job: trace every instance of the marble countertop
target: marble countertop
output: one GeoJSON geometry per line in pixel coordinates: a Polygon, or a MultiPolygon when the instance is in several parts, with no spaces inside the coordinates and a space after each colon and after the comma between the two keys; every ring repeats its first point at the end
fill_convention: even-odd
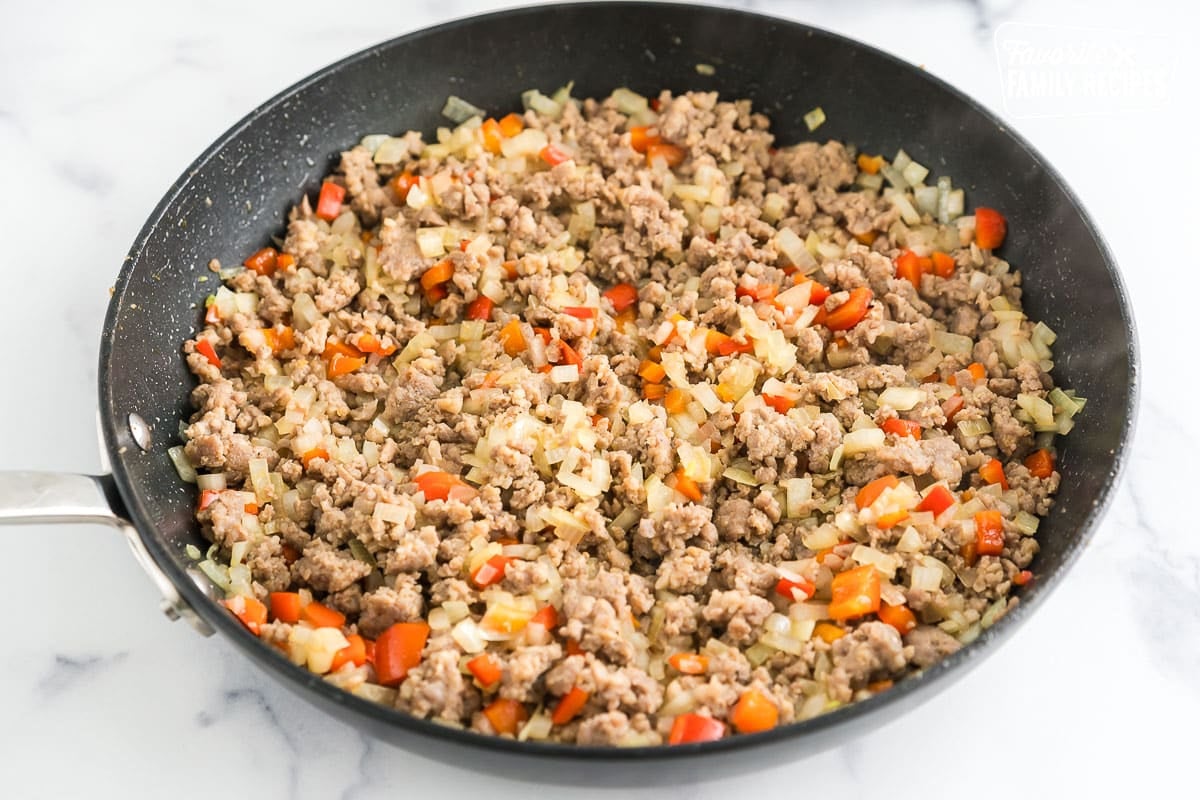
{"type": "MultiPolygon", "coordinates": [[[[919,63],[1003,115],[1061,170],[1108,237],[1133,297],[1142,342],[1143,404],[1128,471],[1102,528],[1065,583],[997,653],[952,687],[901,719],[834,751],[750,776],[627,793],[632,797],[716,798],[729,796],[916,797],[1109,796],[1191,792],[1192,723],[1200,714],[1200,537],[1191,518],[1177,515],[1200,443],[1200,422],[1180,400],[1199,386],[1193,369],[1176,361],[1194,321],[1163,294],[1195,283],[1195,249],[1180,254],[1170,239],[1200,219],[1195,132],[1200,125],[1192,82],[1200,67],[1191,32],[1195,9],[1158,0],[1091,3],[1085,18],[1066,0],[864,3],[748,1],[736,5],[798,19],[852,36],[919,63]],[[1075,84],[1038,85],[1035,64],[1101,42],[1112,45],[1106,60],[1074,63],[1075,84]]],[[[2,468],[99,470],[94,401],[98,339],[110,287],[131,241],[169,183],[218,134],[268,96],[339,57],[391,36],[505,3],[452,0],[373,4],[342,19],[313,0],[84,3],[46,1],[7,7],[0,31],[0,206],[9,290],[0,295],[2,468]],[[64,210],[78,228],[63,231],[64,210]]],[[[525,797],[537,788],[434,763],[381,744],[319,713],[268,680],[221,638],[204,639],[159,614],[157,594],[116,535],[100,528],[55,526],[1,530],[12,636],[0,654],[0,794],[5,797],[164,797],[358,798],[379,796],[525,797]]],[[[607,793],[582,787],[553,790],[558,797],[589,797],[607,793]]]]}

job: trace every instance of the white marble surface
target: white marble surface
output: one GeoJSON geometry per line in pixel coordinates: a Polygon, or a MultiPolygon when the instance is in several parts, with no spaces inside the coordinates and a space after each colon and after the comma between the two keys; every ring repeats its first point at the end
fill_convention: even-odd
{"type": "MultiPolygon", "coordinates": [[[[1128,473],[1105,523],[1066,583],[999,652],[962,681],[903,719],[838,750],[748,777],[629,794],[636,797],[817,796],[977,797],[1193,795],[1194,721],[1200,714],[1200,543],[1193,516],[1179,513],[1192,478],[1200,424],[1182,400],[1198,388],[1193,365],[1180,358],[1196,322],[1173,293],[1195,286],[1195,249],[1179,255],[1170,235],[1193,236],[1199,214],[1194,79],[1200,74],[1191,4],[1094,2],[1084,7],[1066,2],[819,3],[778,1],[741,4],[853,35],[926,67],[1007,116],[1065,174],[1108,237],[1133,296],[1142,338],[1144,404],[1128,473]],[[1138,57],[1168,71],[1167,88],[1143,104],[1121,101],[1103,108],[1076,86],[1042,115],[1013,88],[1007,113],[993,35],[1002,23],[1041,24],[1040,43],[1107,40],[1141,47],[1138,57]]],[[[110,286],[134,235],[169,183],[208,142],[262,100],[318,67],[383,38],[504,3],[459,1],[374,3],[339,20],[336,7],[308,0],[104,3],[43,2],[5,5],[0,33],[0,206],[7,291],[0,295],[0,468],[98,470],[94,409],[97,342],[110,286]]],[[[439,765],[365,739],[276,688],[221,639],[205,639],[159,615],[156,594],[116,535],[94,527],[50,527],[2,530],[7,637],[0,653],[0,793],[4,797],[175,797],[352,798],[408,795],[522,797],[537,789],[439,765]]],[[[557,797],[600,795],[582,786],[557,797]]]]}

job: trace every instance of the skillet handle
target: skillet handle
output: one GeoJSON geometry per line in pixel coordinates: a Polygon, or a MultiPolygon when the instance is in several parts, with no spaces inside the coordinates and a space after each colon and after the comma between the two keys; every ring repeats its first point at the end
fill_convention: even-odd
{"type": "Polygon", "coordinates": [[[123,508],[111,477],[61,473],[19,472],[0,472],[0,524],[59,523],[97,523],[118,527],[127,523],[123,516],[123,508]]]}
{"type": "Polygon", "coordinates": [[[0,471],[0,524],[67,523],[91,523],[108,525],[119,530],[130,547],[136,560],[154,583],[163,597],[160,609],[172,620],[183,619],[204,636],[210,636],[214,632],[210,625],[194,611],[148,552],[137,530],[127,518],[124,506],[111,475],[94,476],[78,474],[7,471],[0,471]]]}

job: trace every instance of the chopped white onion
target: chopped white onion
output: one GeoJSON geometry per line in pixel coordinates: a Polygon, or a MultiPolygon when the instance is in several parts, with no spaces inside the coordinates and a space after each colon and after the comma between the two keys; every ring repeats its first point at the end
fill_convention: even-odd
{"type": "Polygon", "coordinates": [[[844,436],[842,444],[844,457],[852,456],[860,453],[874,451],[884,446],[885,440],[885,435],[881,428],[865,428],[848,433],[844,436]]]}
{"type": "Polygon", "coordinates": [[[181,480],[188,483],[196,483],[198,475],[186,454],[183,446],[174,446],[167,449],[167,453],[181,480]]]}
{"type": "Polygon", "coordinates": [[[917,387],[899,386],[892,386],[885,389],[879,396],[878,400],[880,405],[886,405],[898,411],[909,411],[926,398],[925,390],[917,387]]]}

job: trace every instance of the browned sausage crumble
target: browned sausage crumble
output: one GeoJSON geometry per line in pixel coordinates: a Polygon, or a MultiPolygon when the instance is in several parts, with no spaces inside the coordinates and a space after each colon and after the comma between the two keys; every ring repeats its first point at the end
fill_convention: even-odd
{"type": "Polygon", "coordinates": [[[1085,402],[1052,384],[1051,329],[1022,315],[1020,274],[992,251],[1004,237],[1004,217],[986,207],[963,217],[963,194],[900,151],[890,163],[834,141],[776,147],[765,115],[710,93],[572,100],[527,92],[525,113],[493,121],[472,117],[427,145],[419,133],[370,137],[343,154],[314,207],[307,197],[290,212],[286,237],[230,271],[208,307],[206,327],[183,348],[199,383],[178,466],[200,472],[200,524],[213,545],[200,567],[228,594],[227,606],[264,640],[341,688],[425,718],[486,733],[594,745],[644,745],[705,740],[802,720],[878,692],[968,644],[1015,604],[1039,545],[1034,535],[1059,483],[1051,444],[1085,402]]]}

